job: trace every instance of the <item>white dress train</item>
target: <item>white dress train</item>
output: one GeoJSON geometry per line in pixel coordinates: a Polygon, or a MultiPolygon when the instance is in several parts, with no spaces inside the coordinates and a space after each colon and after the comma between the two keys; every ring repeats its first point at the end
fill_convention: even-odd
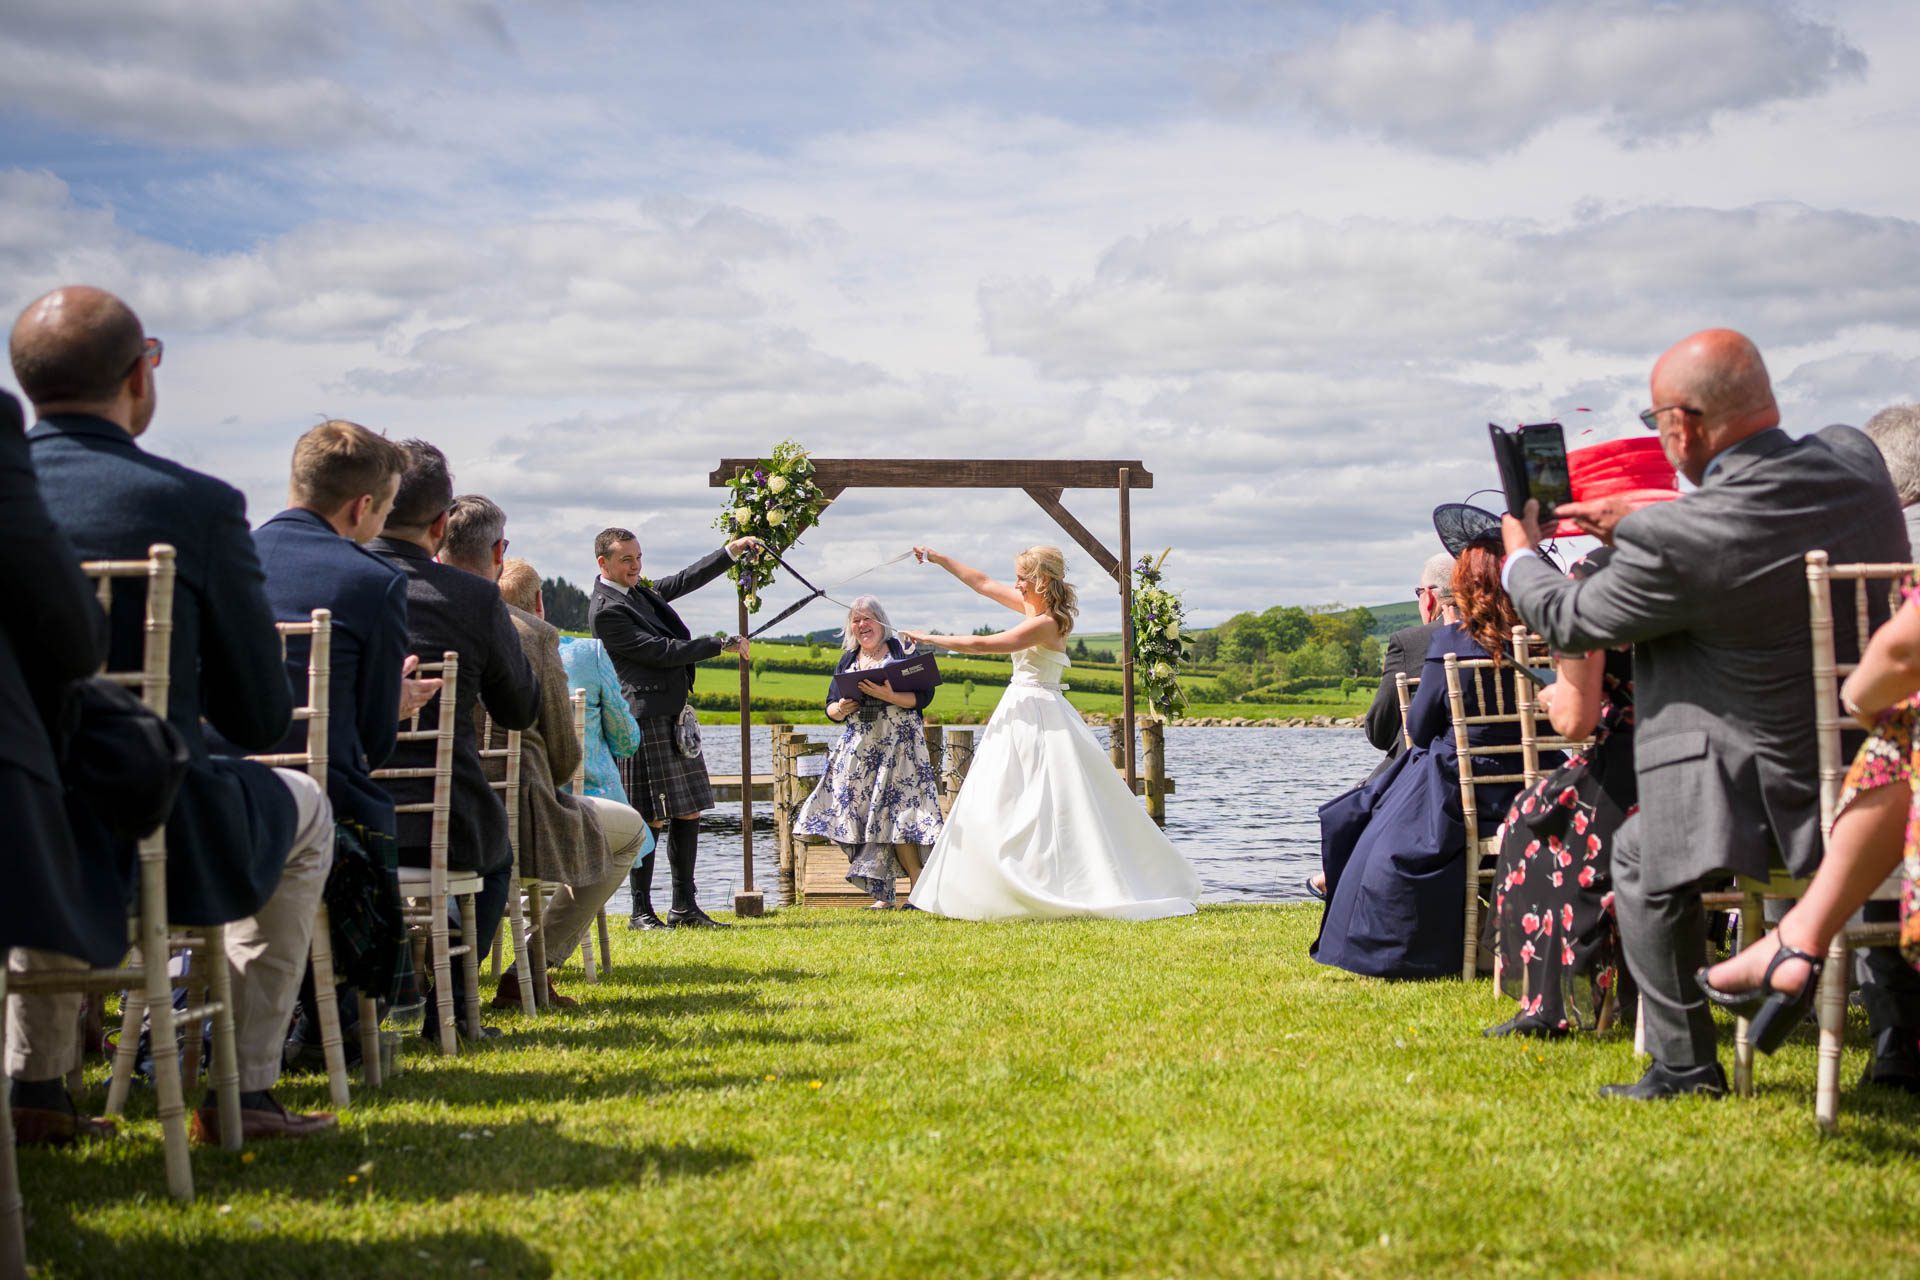
{"type": "Polygon", "coordinates": [[[1071,662],[1065,654],[1036,646],[1013,654],[1013,679],[982,734],[967,778],[911,894],[911,905],[936,915],[974,920],[1091,916],[1143,920],[1193,913],[1201,887],[1197,874],[1145,812],[1083,720],[1061,692],[1060,676],[1071,662]]]}

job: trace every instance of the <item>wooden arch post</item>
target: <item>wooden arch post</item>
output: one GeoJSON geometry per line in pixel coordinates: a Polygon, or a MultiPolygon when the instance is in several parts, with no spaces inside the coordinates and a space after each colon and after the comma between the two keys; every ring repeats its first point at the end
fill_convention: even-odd
{"type": "MultiPolygon", "coordinates": [[[[1154,479],[1140,460],[848,459],[813,459],[814,480],[830,501],[851,488],[931,489],[936,488],[1014,488],[1026,492],[1118,585],[1122,611],[1122,640],[1124,775],[1129,791],[1136,790],[1134,643],[1132,607],[1130,493],[1135,488],[1152,488],[1154,479]],[[1071,488],[1118,490],[1119,553],[1111,551],[1062,504],[1064,491],[1071,488]]],[[[761,915],[765,900],[753,883],[750,661],[744,654],[739,659],[743,853],[743,889],[736,896],[736,912],[745,915],[761,915]]],[[[760,465],[759,459],[723,458],[709,477],[710,487],[723,487],[740,473],[760,465]]],[[[738,617],[741,635],[750,630],[746,606],[741,600],[738,617]]]]}

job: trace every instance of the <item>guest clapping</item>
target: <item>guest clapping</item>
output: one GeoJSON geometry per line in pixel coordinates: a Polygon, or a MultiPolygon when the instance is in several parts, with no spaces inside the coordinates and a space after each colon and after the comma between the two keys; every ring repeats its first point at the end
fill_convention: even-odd
{"type": "MultiPolygon", "coordinates": [[[[873,907],[892,908],[902,868],[911,878],[920,870],[920,847],[932,844],[942,827],[937,780],[925,742],[921,713],[931,700],[932,690],[897,693],[889,682],[866,679],[858,683],[860,698],[829,700],[826,715],[845,726],[832,747],[823,777],[795,820],[794,833],[832,839],[849,856],[848,880],[874,897],[873,907]]],[[[843,635],[843,652],[835,673],[881,667],[906,655],[879,601],[870,595],[855,599],[843,635]]]]}

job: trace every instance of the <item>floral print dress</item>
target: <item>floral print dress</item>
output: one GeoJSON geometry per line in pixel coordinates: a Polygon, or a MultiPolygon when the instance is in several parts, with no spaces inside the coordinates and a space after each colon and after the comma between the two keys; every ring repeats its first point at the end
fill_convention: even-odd
{"type": "MultiPolygon", "coordinates": [[[[794,833],[822,837],[839,844],[850,860],[847,880],[883,903],[894,903],[896,879],[902,872],[892,849],[895,844],[932,845],[942,830],[937,778],[926,746],[921,715],[916,710],[871,701],[850,717],[830,749],[824,774],[796,817],[794,833]]],[[[885,658],[872,662],[857,658],[851,670],[884,665],[885,658]]]]}
{"type": "MultiPolygon", "coordinates": [[[[1916,775],[1915,754],[1920,748],[1920,692],[1884,712],[1857,753],[1846,776],[1835,814],[1836,818],[1862,793],[1899,782],[1912,790],[1916,775]]],[[[1900,904],[1902,954],[1908,962],[1920,969],[1920,796],[1910,801],[1903,845],[1903,885],[1900,904]]],[[[1910,581],[1903,585],[1904,607],[1920,607],[1920,586],[1910,581]]]]}
{"type": "Polygon", "coordinates": [[[1554,1032],[1593,1026],[1606,994],[1617,979],[1619,946],[1610,873],[1610,849],[1618,828],[1638,809],[1632,743],[1634,722],[1630,656],[1610,650],[1605,657],[1601,712],[1593,745],[1542,777],[1513,804],[1502,830],[1495,880],[1495,909],[1498,917],[1503,989],[1523,1005],[1516,1020],[1554,1032]]]}

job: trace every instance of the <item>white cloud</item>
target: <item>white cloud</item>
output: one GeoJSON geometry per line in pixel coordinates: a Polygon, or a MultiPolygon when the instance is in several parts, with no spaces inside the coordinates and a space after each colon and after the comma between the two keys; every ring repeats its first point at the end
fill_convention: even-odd
{"type": "Polygon", "coordinates": [[[1444,153],[1475,155],[1515,148],[1558,119],[1596,116],[1617,137],[1631,142],[1702,131],[1719,115],[1816,95],[1865,73],[1867,57],[1833,26],[1800,17],[1776,0],[1675,5],[1637,0],[1598,4],[1559,0],[1483,27],[1463,18],[1438,18],[1420,25],[1386,14],[1356,20],[1325,41],[1290,50],[1227,88],[1229,98],[1269,99],[1297,106],[1333,123],[1444,153]]]}

